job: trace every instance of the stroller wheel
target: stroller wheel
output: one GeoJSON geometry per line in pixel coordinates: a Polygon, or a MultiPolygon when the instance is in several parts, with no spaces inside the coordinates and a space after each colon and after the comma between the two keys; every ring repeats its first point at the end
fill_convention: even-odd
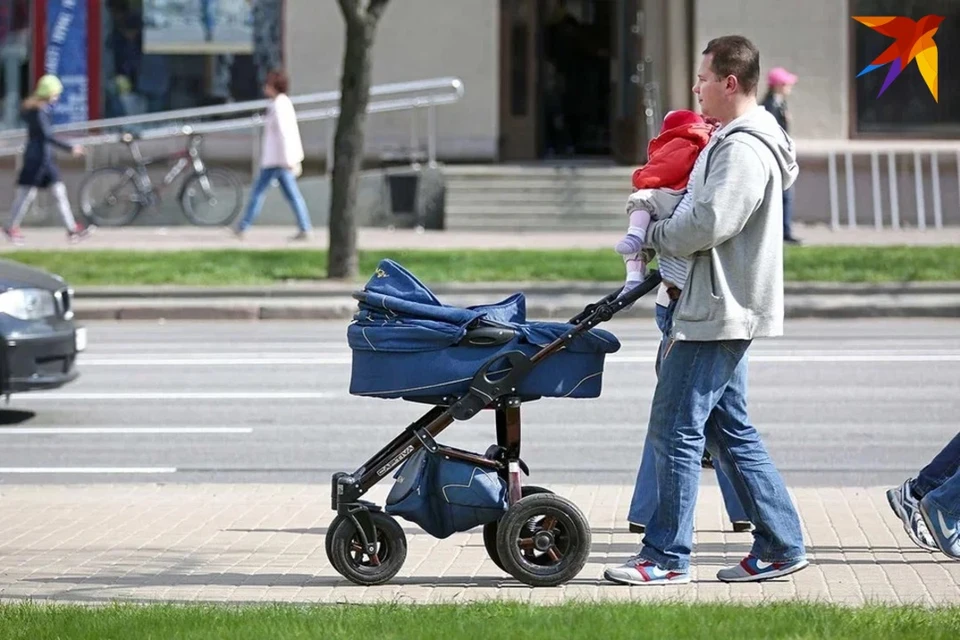
{"type": "Polygon", "coordinates": [[[348,521],[347,517],[337,514],[327,529],[325,537],[325,549],[327,558],[331,565],[335,566],[332,551],[332,547],[333,537],[336,530],[343,522],[348,521]]]}
{"type": "Polygon", "coordinates": [[[363,548],[360,533],[352,522],[345,517],[339,524],[328,529],[328,554],[332,565],[342,576],[359,585],[375,585],[384,583],[393,578],[403,565],[407,554],[407,542],[401,526],[390,516],[381,512],[370,512],[376,534],[376,551],[372,554],[366,553],[363,548]]]}
{"type": "MultiPolygon", "coordinates": [[[[489,556],[496,566],[505,572],[509,573],[503,565],[497,547],[497,534],[500,520],[483,525],[483,539],[484,545],[489,556]]],[[[521,487],[521,498],[536,494],[550,494],[554,492],[539,486],[531,485],[525,485],[521,487]]],[[[531,520],[529,524],[530,526],[530,536],[535,528],[535,520],[531,520]]]]}
{"type": "Polygon", "coordinates": [[[528,585],[538,587],[564,584],[579,574],[587,561],[591,545],[591,532],[588,521],[576,505],[563,497],[552,494],[538,494],[523,498],[512,506],[500,520],[497,538],[497,549],[505,570],[518,580],[528,585]]]}

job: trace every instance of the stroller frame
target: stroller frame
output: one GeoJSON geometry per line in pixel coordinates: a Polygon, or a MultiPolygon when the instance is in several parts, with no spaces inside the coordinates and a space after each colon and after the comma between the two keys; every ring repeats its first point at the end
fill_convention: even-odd
{"type": "MultiPolygon", "coordinates": [[[[353,582],[368,585],[385,583],[398,571],[406,554],[405,537],[402,546],[394,539],[391,563],[381,558],[379,549],[391,535],[404,535],[398,524],[377,505],[360,498],[420,448],[496,471],[507,485],[509,509],[501,524],[520,501],[548,510],[565,500],[540,487],[526,487],[539,496],[525,495],[519,472],[529,475],[529,470],[521,458],[521,404],[539,397],[521,397],[516,392],[519,383],[533,368],[600,323],[608,321],[617,313],[657,287],[662,282],[658,271],[652,271],[637,287],[620,297],[622,288],[585,307],[582,312],[568,321],[572,328],[530,357],[517,350],[498,354],[486,362],[475,374],[466,393],[459,397],[415,398],[417,402],[436,405],[405,429],[352,473],[336,472],[331,479],[331,505],[338,515],[327,531],[327,555],[336,570],[353,582]],[[497,442],[482,455],[440,445],[434,439],[454,422],[468,420],[484,409],[494,409],[497,442]],[[507,358],[510,370],[495,380],[489,377],[490,368],[507,358]],[[337,532],[345,526],[350,527],[339,534],[340,539],[352,531],[346,555],[336,543],[337,532]],[[351,558],[355,561],[364,556],[370,560],[359,567],[351,566],[351,558]]],[[[485,542],[494,562],[520,580],[533,586],[556,586],[574,577],[585,563],[590,547],[576,550],[583,559],[557,576],[538,569],[531,572],[492,548],[485,525],[485,542]]],[[[464,339],[475,345],[494,345],[509,342],[511,333],[485,327],[468,331],[464,339]]],[[[556,561],[555,540],[548,534],[527,543],[556,561]]],[[[581,520],[589,540],[589,525],[573,504],[559,506],[572,507],[581,520]]],[[[516,520],[529,520],[531,515],[523,513],[516,520]]]]}

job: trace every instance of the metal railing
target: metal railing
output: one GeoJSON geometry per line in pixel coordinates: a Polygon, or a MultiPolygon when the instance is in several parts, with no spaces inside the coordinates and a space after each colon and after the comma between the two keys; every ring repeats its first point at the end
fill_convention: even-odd
{"type": "MultiPolygon", "coordinates": [[[[138,131],[141,140],[155,140],[183,135],[185,125],[194,133],[205,134],[259,128],[263,123],[262,112],[270,103],[267,99],[237,103],[83,122],[53,127],[54,134],[86,134],[69,138],[72,143],[85,146],[95,146],[118,143],[124,133],[153,124],[158,126],[138,131]],[[244,113],[254,113],[243,117],[204,122],[203,118],[215,118],[244,113]]],[[[427,160],[433,167],[436,163],[437,138],[436,123],[436,107],[458,102],[464,94],[464,83],[454,76],[435,79],[378,85],[371,87],[367,114],[403,111],[412,111],[410,160],[415,162],[418,158],[420,136],[418,122],[420,109],[426,111],[427,160]]],[[[297,110],[297,119],[302,122],[332,120],[339,115],[340,91],[330,91],[290,97],[295,106],[320,107],[297,110]]],[[[21,129],[0,134],[0,156],[9,156],[21,154],[26,132],[21,129]]],[[[333,166],[333,125],[327,127],[326,157],[328,169],[333,166]]],[[[254,137],[254,163],[258,161],[258,138],[254,137]]]]}
{"type": "Polygon", "coordinates": [[[941,182],[943,163],[955,164],[957,182],[957,197],[960,204],[960,141],[894,140],[889,141],[863,140],[797,140],[797,148],[801,158],[817,157],[826,158],[829,185],[830,225],[835,231],[843,225],[841,204],[845,210],[846,226],[851,229],[858,228],[858,215],[855,162],[857,158],[869,158],[870,187],[872,207],[872,226],[879,230],[884,228],[886,211],[891,229],[901,229],[907,221],[901,215],[901,201],[900,190],[901,174],[908,176],[912,168],[913,180],[913,198],[916,209],[916,229],[923,230],[928,229],[927,208],[927,190],[925,164],[929,169],[933,228],[942,229],[944,225],[944,193],[941,182]],[[843,165],[844,183],[844,201],[840,196],[840,161],[843,165]],[[904,159],[908,165],[905,170],[900,167],[904,159]]]}

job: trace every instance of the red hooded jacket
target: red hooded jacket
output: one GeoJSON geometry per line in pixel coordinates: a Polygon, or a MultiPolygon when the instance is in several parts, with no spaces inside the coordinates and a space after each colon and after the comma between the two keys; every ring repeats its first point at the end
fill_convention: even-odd
{"type": "Polygon", "coordinates": [[[694,164],[700,152],[707,144],[714,129],[712,125],[704,123],[690,123],[666,130],[650,142],[648,148],[648,162],[634,172],[632,180],[634,189],[651,189],[664,188],[674,190],[683,190],[686,186],[694,164]]]}

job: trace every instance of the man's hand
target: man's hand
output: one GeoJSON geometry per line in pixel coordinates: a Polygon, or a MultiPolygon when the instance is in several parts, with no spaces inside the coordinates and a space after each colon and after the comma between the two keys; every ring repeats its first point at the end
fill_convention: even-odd
{"type": "Polygon", "coordinates": [[[71,152],[73,157],[80,157],[86,155],[85,149],[82,146],[76,145],[72,147],[71,152]]]}

